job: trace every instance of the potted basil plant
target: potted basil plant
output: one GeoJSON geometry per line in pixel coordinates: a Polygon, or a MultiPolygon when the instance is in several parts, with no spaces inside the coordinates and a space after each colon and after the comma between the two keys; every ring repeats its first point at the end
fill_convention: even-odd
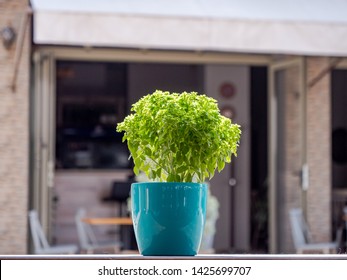
{"type": "Polygon", "coordinates": [[[199,249],[206,215],[207,184],[204,183],[206,179],[211,179],[216,171],[221,171],[234,155],[236,156],[241,133],[240,126],[220,114],[216,100],[210,97],[193,92],[173,93],[158,90],[153,93],[143,97],[133,105],[131,109],[132,113],[117,125],[117,132],[124,132],[123,141],[126,141],[134,164],[134,172],[137,176],[142,170],[151,181],[131,184],[131,208],[136,240],[141,255],[196,255],[199,249]]]}

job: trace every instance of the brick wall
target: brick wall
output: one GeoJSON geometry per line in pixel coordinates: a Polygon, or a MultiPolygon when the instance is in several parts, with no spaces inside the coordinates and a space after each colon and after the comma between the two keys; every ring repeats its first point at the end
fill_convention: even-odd
{"type": "Polygon", "coordinates": [[[289,209],[300,206],[300,188],[301,182],[300,178],[301,160],[301,155],[302,151],[301,146],[302,137],[300,128],[301,127],[300,87],[300,73],[297,66],[293,66],[283,71],[282,86],[278,95],[279,105],[278,112],[279,132],[281,136],[279,136],[279,157],[278,174],[280,181],[277,188],[278,192],[278,206],[281,228],[279,236],[279,253],[288,252],[293,248],[289,218],[289,209]]]}
{"type": "MultiPolygon", "coordinates": [[[[309,178],[310,183],[307,195],[307,202],[308,222],[311,229],[314,241],[321,242],[329,241],[331,237],[331,141],[331,109],[330,74],[328,73],[318,81],[315,85],[308,89],[307,96],[307,149],[308,163],[310,170],[309,178]]],[[[327,67],[329,66],[329,60],[326,58],[307,58],[307,81],[310,82],[327,67]]]]}
{"type": "MultiPolygon", "coordinates": [[[[23,46],[23,50],[19,65],[19,70],[16,83],[16,90],[14,93],[10,87],[14,72],[15,56],[17,44],[19,40],[18,36],[14,45],[8,50],[3,47],[2,40],[0,42],[0,254],[23,254],[27,252],[27,213],[28,191],[28,132],[29,126],[28,115],[29,93],[29,57],[30,45],[29,28],[27,28],[23,46]]],[[[0,1],[0,30],[9,25],[13,27],[18,35],[24,13],[27,10],[28,2],[24,0],[0,1]]]]}
{"type": "Polygon", "coordinates": [[[280,159],[279,175],[281,180],[279,190],[279,203],[278,207],[281,223],[279,239],[280,245],[278,251],[287,253],[294,252],[289,217],[289,210],[294,207],[302,207],[302,203],[306,200],[309,227],[312,232],[313,241],[326,242],[331,239],[331,209],[330,205],[331,197],[331,154],[330,150],[331,144],[331,131],[330,124],[331,120],[330,103],[330,74],[326,75],[311,87],[307,86],[323,70],[327,67],[329,62],[329,58],[306,58],[307,113],[306,114],[307,136],[306,140],[307,150],[307,161],[309,168],[309,187],[306,197],[302,195],[301,186],[301,156],[303,151],[301,144],[301,129],[299,87],[299,73],[297,67],[289,68],[285,73],[283,77],[282,99],[279,113],[283,118],[281,132],[283,136],[280,140],[280,159]]]}

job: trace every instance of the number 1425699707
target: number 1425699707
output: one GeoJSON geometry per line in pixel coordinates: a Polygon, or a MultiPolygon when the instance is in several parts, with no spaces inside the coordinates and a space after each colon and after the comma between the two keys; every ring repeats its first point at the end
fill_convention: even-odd
{"type": "Polygon", "coordinates": [[[251,271],[251,267],[236,267],[238,266],[232,267],[212,267],[205,266],[203,267],[193,267],[192,270],[192,275],[211,275],[209,276],[216,275],[249,275],[250,271],[251,271]]]}

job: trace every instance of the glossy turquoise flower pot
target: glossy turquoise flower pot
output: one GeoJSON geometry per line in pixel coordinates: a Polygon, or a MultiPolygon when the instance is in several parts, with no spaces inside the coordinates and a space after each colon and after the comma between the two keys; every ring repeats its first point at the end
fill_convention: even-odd
{"type": "Polygon", "coordinates": [[[153,256],[157,255],[164,256],[193,256],[197,254],[200,246],[206,215],[207,185],[198,183],[148,182],[144,183],[133,183],[131,188],[132,216],[136,240],[140,253],[145,256],[153,256]]]}

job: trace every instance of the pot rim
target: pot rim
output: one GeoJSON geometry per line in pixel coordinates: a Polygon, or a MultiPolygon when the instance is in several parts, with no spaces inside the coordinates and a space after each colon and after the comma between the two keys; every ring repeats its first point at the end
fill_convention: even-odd
{"type": "Polygon", "coordinates": [[[205,183],[195,182],[159,182],[150,181],[146,182],[135,182],[130,185],[137,185],[146,184],[151,185],[151,184],[155,185],[155,184],[172,185],[190,185],[195,186],[199,185],[204,186],[208,186],[208,184],[204,182],[205,183]]]}

